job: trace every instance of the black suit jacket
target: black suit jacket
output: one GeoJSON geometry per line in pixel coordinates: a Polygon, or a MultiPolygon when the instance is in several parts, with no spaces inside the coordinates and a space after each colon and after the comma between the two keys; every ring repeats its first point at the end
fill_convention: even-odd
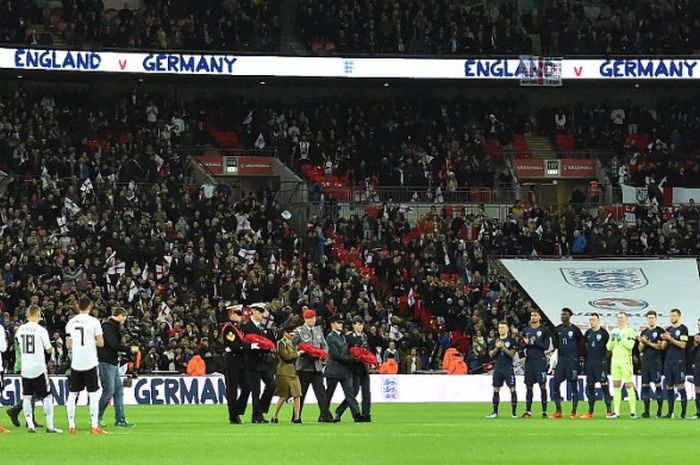
{"type": "MultiPolygon", "coordinates": [[[[247,367],[253,369],[274,369],[275,358],[270,351],[258,349],[252,349],[250,346],[246,345],[245,358],[247,367]]],[[[259,328],[251,319],[240,328],[244,334],[257,334],[265,337],[274,343],[275,339],[274,334],[268,329],[259,328]]]]}
{"type": "Polygon", "coordinates": [[[344,335],[331,331],[326,337],[328,348],[329,356],[325,370],[325,376],[329,378],[340,379],[352,377],[351,367],[354,360],[348,353],[348,345],[344,335]]]}

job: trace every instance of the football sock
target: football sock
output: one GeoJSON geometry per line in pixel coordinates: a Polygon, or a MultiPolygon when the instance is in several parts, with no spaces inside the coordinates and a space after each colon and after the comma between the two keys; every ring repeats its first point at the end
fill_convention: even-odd
{"type": "Polygon", "coordinates": [[[595,385],[588,384],[587,387],[588,402],[589,406],[588,412],[592,414],[594,413],[595,407],[596,398],[595,389],[595,385]]]}
{"type": "Polygon", "coordinates": [[[637,398],[636,391],[633,389],[628,389],[628,401],[630,409],[630,413],[633,415],[636,415],[636,404],[637,398]]]}
{"type": "Polygon", "coordinates": [[[680,393],[681,401],[681,415],[685,417],[687,410],[687,395],[686,390],[684,387],[683,389],[679,389],[680,393]]]}
{"type": "Polygon", "coordinates": [[[657,387],[655,391],[655,393],[657,404],[657,415],[660,416],[662,412],[663,402],[663,390],[661,387],[657,387]]]}
{"type": "Polygon", "coordinates": [[[541,388],[541,398],[542,412],[546,412],[547,410],[547,392],[546,388],[541,388]]]}
{"type": "Polygon", "coordinates": [[[650,390],[651,390],[649,386],[642,386],[641,392],[641,396],[644,404],[644,414],[649,414],[650,404],[650,390]]]}
{"type": "Polygon", "coordinates": [[[534,389],[530,388],[526,390],[526,412],[531,412],[531,409],[533,401],[533,393],[534,389]]]}
{"type": "Polygon", "coordinates": [[[601,388],[603,392],[604,401],[606,406],[606,412],[610,412],[612,411],[611,404],[611,399],[610,388],[609,384],[605,383],[607,384],[601,385],[601,388]]]}
{"type": "Polygon", "coordinates": [[[91,428],[95,428],[99,427],[99,400],[101,396],[99,392],[88,392],[89,404],[89,408],[91,424],[91,428]]]}
{"type": "Polygon", "coordinates": [[[621,405],[622,397],[621,387],[614,387],[613,390],[613,395],[614,413],[617,415],[621,414],[620,413],[620,409],[621,405]]]}
{"type": "Polygon", "coordinates": [[[700,416],[700,393],[696,393],[695,401],[696,409],[696,415],[700,416]]]}
{"type": "Polygon", "coordinates": [[[500,396],[499,392],[494,392],[493,395],[492,404],[493,402],[493,413],[497,414],[498,412],[499,404],[500,400],[500,396]]]}
{"type": "Polygon", "coordinates": [[[69,428],[75,428],[75,421],[76,405],[78,394],[74,392],[70,392],[67,399],[66,403],[66,407],[68,419],[69,428]]]}
{"type": "Polygon", "coordinates": [[[517,396],[517,392],[515,391],[511,391],[511,399],[512,415],[515,416],[517,411],[517,403],[518,401],[517,396]]]}
{"type": "Polygon", "coordinates": [[[673,414],[674,413],[675,393],[675,392],[673,388],[669,389],[668,390],[668,400],[669,408],[668,412],[669,414],[673,414]]]}
{"type": "Polygon", "coordinates": [[[49,395],[43,399],[43,406],[47,424],[46,425],[47,429],[54,429],[55,425],[54,424],[54,408],[52,396],[49,395]]]}
{"type": "MultiPolygon", "coordinates": [[[[557,413],[561,413],[561,403],[562,399],[561,396],[561,385],[555,383],[553,395],[555,404],[555,409],[557,413]]],[[[543,407],[543,411],[546,410],[543,407]]]]}
{"type": "Polygon", "coordinates": [[[23,411],[25,418],[28,429],[34,429],[35,427],[33,420],[32,403],[32,396],[22,396],[23,407],[23,411]]]}
{"type": "Polygon", "coordinates": [[[572,383],[572,413],[576,415],[579,399],[578,384],[579,383],[576,382],[572,383]]]}

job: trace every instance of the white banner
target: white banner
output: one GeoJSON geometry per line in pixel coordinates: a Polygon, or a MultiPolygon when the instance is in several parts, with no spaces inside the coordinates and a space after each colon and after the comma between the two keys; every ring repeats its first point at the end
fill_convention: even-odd
{"type": "MultiPolygon", "coordinates": [[[[371,385],[372,403],[417,403],[440,402],[490,402],[492,398],[492,375],[371,375],[371,385]]],[[[159,405],[222,404],[226,402],[225,387],[223,376],[213,375],[206,377],[188,377],[184,376],[158,377],[145,376],[134,380],[132,387],[124,389],[124,405],[159,405]]],[[[0,404],[7,406],[13,405],[19,401],[21,390],[21,378],[14,376],[6,377],[8,383],[0,398],[0,404]]],[[[62,376],[50,377],[53,392],[56,404],[64,405],[68,394],[68,379],[62,376]]],[[[524,401],[526,392],[522,376],[516,376],[516,384],[519,401],[524,401]]],[[[338,386],[331,402],[337,404],[343,400],[342,390],[338,386]]],[[[312,388],[307,393],[306,403],[312,405],[316,403],[312,388]]],[[[584,385],[584,377],[579,378],[579,391],[585,400],[584,385]]],[[[694,388],[689,381],[687,388],[688,398],[693,399],[694,388]]],[[[87,397],[84,391],[79,398],[79,405],[86,405],[87,397]]],[[[568,387],[562,386],[562,394],[571,399],[568,387]]],[[[554,394],[550,376],[548,391],[551,399],[554,394]]],[[[510,400],[507,391],[502,398],[504,405],[510,400]]],[[[635,383],[639,391],[640,380],[637,376],[635,383]]],[[[537,400],[540,392],[536,389],[537,400]]]]}
{"type": "Polygon", "coordinates": [[[626,311],[630,316],[630,325],[637,330],[646,324],[645,312],[654,309],[659,315],[659,325],[668,326],[670,310],[676,307],[682,311],[682,318],[693,333],[696,321],[700,315],[700,284],[696,259],[650,260],[528,260],[507,259],[501,261],[518,282],[555,325],[560,322],[560,309],[567,306],[575,312],[572,321],[576,324],[587,328],[590,312],[600,313],[603,326],[616,326],[616,314],[620,311],[626,311]]]}
{"type": "MultiPolygon", "coordinates": [[[[671,204],[676,205],[688,204],[691,199],[696,200],[694,201],[700,200],[700,188],[690,188],[678,187],[668,188],[664,187],[663,192],[668,193],[667,189],[672,189],[672,195],[670,199],[668,199],[664,196],[671,204]]],[[[635,205],[640,202],[642,203],[646,203],[649,197],[647,187],[635,187],[622,184],[620,185],[622,196],[622,204],[635,205]]]]}
{"type": "Polygon", "coordinates": [[[672,201],[674,205],[684,204],[688,204],[691,199],[697,202],[700,198],[700,188],[687,188],[673,187],[673,197],[672,201]]]}
{"type": "Polygon", "coordinates": [[[627,185],[621,184],[622,202],[624,204],[630,204],[635,205],[639,203],[645,203],[648,199],[648,188],[644,187],[635,187],[627,185]]]}
{"type": "MultiPolygon", "coordinates": [[[[501,59],[464,58],[460,59],[312,57],[274,56],[243,56],[215,54],[170,53],[104,52],[63,50],[41,50],[18,48],[0,48],[0,69],[118,73],[247,76],[371,78],[384,79],[486,79],[491,80],[520,79],[524,76],[519,58],[501,59]]],[[[561,61],[561,75],[564,80],[593,79],[700,79],[699,59],[676,59],[578,59],[561,61]]],[[[542,66],[543,76],[549,72],[544,65],[546,61],[539,60],[538,66],[542,66]]]]}

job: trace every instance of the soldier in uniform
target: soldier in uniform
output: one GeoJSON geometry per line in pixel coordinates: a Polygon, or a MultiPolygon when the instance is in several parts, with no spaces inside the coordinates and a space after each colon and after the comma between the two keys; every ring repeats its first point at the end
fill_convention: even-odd
{"type": "MultiPolygon", "coordinates": [[[[369,370],[365,363],[356,360],[351,363],[351,369],[353,376],[353,390],[355,398],[361,389],[362,397],[361,413],[367,422],[371,422],[371,399],[369,370]]],[[[353,319],[353,330],[346,338],[349,347],[360,347],[364,349],[368,349],[368,338],[364,331],[364,322],[361,316],[355,316],[353,319]]],[[[335,421],[339,422],[348,405],[344,400],[338,407],[335,412],[335,421]]]]}
{"type": "MultiPolygon", "coordinates": [[[[300,411],[300,416],[303,411],[304,401],[310,384],[312,386],[319,406],[320,412],[319,422],[334,422],[329,409],[329,404],[330,400],[326,396],[326,388],[323,381],[322,364],[320,359],[308,356],[300,356],[296,362],[296,369],[300,380],[302,391],[302,395],[300,411]]],[[[321,328],[316,326],[316,312],[303,306],[304,325],[297,328],[294,337],[294,344],[305,343],[315,346],[327,351],[328,347],[321,328]]]]}
{"type": "Polygon", "coordinates": [[[355,422],[365,422],[366,420],[362,415],[353,391],[353,378],[351,366],[354,361],[352,357],[348,354],[348,344],[343,333],[343,321],[340,316],[336,315],[329,320],[332,331],[327,335],[327,342],[329,350],[329,356],[325,372],[327,383],[327,398],[331,400],[339,382],[344,392],[346,402],[352,413],[355,422]]]}
{"type": "Polygon", "coordinates": [[[304,350],[296,350],[293,344],[294,331],[300,325],[296,320],[292,319],[284,325],[282,338],[277,342],[277,353],[279,361],[277,366],[276,375],[276,384],[275,395],[279,397],[271,422],[274,423],[279,423],[278,415],[281,409],[289,398],[293,398],[293,423],[302,423],[300,416],[301,385],[295,367],[295,360],[300,356],[304,354],[304,350]]]}
{"type": "MultiPolygon", "coordinates": [[[[271,352],[261,349],[255,344],[250,344],[246,351],[245,361],[249,387],[252,394],[253,412],[252,423],[270,423],[264,418],[264,414],[268,412],[275,388],[275,381],[274,374],[276,366],[276,358],[271,352]],[[262,381],[265,387],[261,394],[260,390],[262,381]]],[[[271,341],[275,340],[273,333],[265,327],[262,320],[265,309],[258,306],[252,306],[252,318],[242,326],[244,334],[257,334],[267,338],[271,341]]]]}
{"type": "Polygon", "coordinates": [[[239,327],[242,320],[242,305],[228,307],[228,320],[221,329],[221,336],[224,348],[225,377],[228,413],[230,424],[243,424],[241,417],[245,411],[250,391],[248,386],[245,361],[244,359],[245,345],[243,341],[244,334],[239,327]]]}

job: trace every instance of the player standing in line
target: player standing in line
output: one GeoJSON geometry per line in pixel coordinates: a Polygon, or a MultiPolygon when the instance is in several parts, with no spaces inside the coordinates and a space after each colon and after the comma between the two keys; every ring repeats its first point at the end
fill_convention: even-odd
{"type": "Polygon", "coordinates": [[[693,350],[694,358],[694,364],[693,371],[695,391],[695,398],[696,414],[688,419],[698,419],[700,416],[700,317],[696,323],[697,325],[698,333],[695,335],[694,340],[693,350]]]}
{"type": "Polygon", "coordinates": [[[54,409],[53,400],[50,390],[45,354],[52,354],[52,347],[47,330],[38,324],[41,319],[41,308],[36,305],[30,305],[27,311],[28,322],[20,326],[15,334],[20,349],[21,363],[22,390],[23,410],[27,426],[27,432],[35,433],[36,429],[33,419],[33,398],[42,399],[46,422],[46,433],[62,433],[63,431],[54,427],[54,409]]]}
{"type": "Polygon", "coordinates": [[[99,402],[100,398],[98,372],[97,373],[98,361],[97,347],[104,347],[103,331],[99,320],[91,316],[92,304],[89,298],[82,296],[79,301],[78,306],[79,314],[73,317],[66,325],[66,348],[72,352],[70,383],[70,390],[66,404],[70,434],[75,434],[77,431],[75,423],[76,401],[80,392],[87,388],[91,426],[91,434],[108,434],[99,427],[99,402]]]}
{"type": "Polygon", "coordinates": [[[612,416],[611,401],[608,379],[609,373],[607,359],[607,350],[606,346],[609,340],[609,334],[606,329],[601,327],[599,314],[593,312],[589,318],[590,328],[586,332],[584,336],[586,343],[585,372],[586,376],[586,385],[589,407],[587,413],[581,416],[581,419],[592,419],[594,415],[596,396],[595,384],[599,383],[603,393],[603,397],[606,407],[607,416],[612,416]]]}
{"type": "Polygon", "coordinates": [[[526,412],[521,416],[524,418],[532,418],[531,409],[534,395],[533,388],[535,383],[539,384],[541,396],[542,412],[542,417],[547,418],[547,391],[546,387],[547,377],[547,364],[545,356],[545,351],[549,349],[550,341],[550,336],[548,330],[541,325],[541,314],[539,310],[534,309],[530,311],[530,324],[522,331],[522,343],[526,350],[525,373],[525,382],[527,390],[526,397],[526,412]]]}
{"type": "Polygon", "coordinates": [[[513,368],[513,359],[517,351],[517,343],[510,336],[510,330],[507,321],[501,321],[498,325],[499,338],[496,339],[489,352],[490,357],[495,363],[495,369],[493,373],[493,413],[486,418],[497,418],[500,399],[500,390],[504,382],[511,391],[511,418],[517,418],[517,395],[515,385],[515,378],[513,368]]]}
{"type": "Polygon", "coordinates": [[[611,371],[614,389],[613,399],[614,403],[614,414],[607,419],[616,419],[620,417],[620,410],[622,399],[621,385],[624,383],[627,390],[630,409],[632,419],[636,419],[636,397],[633,382],[633,370],[632,353],[636,340],[636,335],[635,331],[627,326],[628,318],[626,312],[620,312],[617,317],[618,321],[618,327],[611,332],[609,340],[606,346],[608,351],[612,352],[611,371]]]}
{"type": "Polygon", "coordinates": [[[687,394],[685,388],[686,367],[685,350],[687,345],[689,332],[686,326],[680,322],[681,312],[679,309],[672,309],[670,317],[672,325],[661,335],[662,340],[662,349],[666,351],[664,367],[664,377],[667,384],[669,409],[667,415],[663,418],[674,418],[674,411],[675,395],[674,388],[677,388],[681,399],[681,418],[686,418],[687,402],[687,394]]]}
{"type": "Polygon", "coordinates": [[[642,418],[650,418],[651,382],[656,386],[655,395],[657,403],[657,418],[662,417],[663,395],[664,395],[661,382],[662,366],[662,356],[663,352],[662,345],[662,334],[666,331],[657,325],[657,313],[651,310],[646,313],[648,327],[643,330],[639,339],[639,351],[642,357],[641,362],[641,379],[642,383],[641,394],[644,404],[644,411],[642,418]]]}
{"type": "Polygon", "coordinates": [[[571,385],[572,393],[572,409],[570,417],[573,419],[577,418],[577,408],[579,399],[578,380],[578,359],[583,342],[583,335],[578,327],[571,323],[572,309],[565,307],[561,311],[561,319],[562,323],[555,328],[556,334],[555,344],[558,351],[558,360],[554,372],[554,395],[556,411],[550,418],[558,419],[563,417],[561,404],[562,400],[560,388],[563,381],[567,381],[571,385]]]}

